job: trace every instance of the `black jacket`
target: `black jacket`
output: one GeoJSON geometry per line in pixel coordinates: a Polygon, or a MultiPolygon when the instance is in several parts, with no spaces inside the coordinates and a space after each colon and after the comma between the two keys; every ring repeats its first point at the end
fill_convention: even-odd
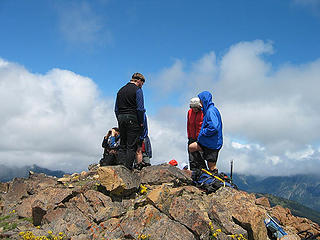
{"type": "Polygon", "coordinates": [[[115,113],[117,117],[121,114],[136,114],[138,119],[139,124],[143,124],[144,120],[144,111],[145,113],[144,104],[143,93],[142,89],[137,86],[133,83],[130,82],[124,86],[118,91],[115,106],[115,113]]]}

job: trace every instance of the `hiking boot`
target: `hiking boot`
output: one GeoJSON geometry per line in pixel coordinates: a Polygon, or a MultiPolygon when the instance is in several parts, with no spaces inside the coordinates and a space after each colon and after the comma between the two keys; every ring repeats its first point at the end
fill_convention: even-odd
{"type": "Polygon", "coordinates": [[[134,168],[138,170],[143,170],[141,169],[148,166],[152,166],[151,165],[150,163],[146,163],[142,161],[143,162],[134,165],[134,168]]]}
{"type": "Polygon", "coordinates": [[[144,167],[147,167],[152,165],[149,163],[142,162],[144,163],[144,167]]]}

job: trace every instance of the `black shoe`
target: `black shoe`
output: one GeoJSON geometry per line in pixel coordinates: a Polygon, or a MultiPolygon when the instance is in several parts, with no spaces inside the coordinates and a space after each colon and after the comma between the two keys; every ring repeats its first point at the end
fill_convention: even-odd
{"type": "Polygon", "coordinates": [[[151,165],[150,163],[146,163],[142,161],[141,163],[137,164],[134,165],[134,168],[138,170],[143,170],[141,169],[148,166],[152,166],[151,165]]]}

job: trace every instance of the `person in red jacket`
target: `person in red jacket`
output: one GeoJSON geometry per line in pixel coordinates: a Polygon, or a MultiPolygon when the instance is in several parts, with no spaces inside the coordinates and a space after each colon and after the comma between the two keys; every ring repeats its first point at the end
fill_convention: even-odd
{"type": "MultiPolygon", "coordinates": [[[[202,105],[201,107],[200,99],[197,97],[190,99],[190,108],[187,115],[187,126],[188,142],[188,146],[192,143],[197,141],[198,136],[202,126],[203,118],[203,113],[201,109],[202,105]]],[[[203,169],[201,168],[207,169],[207,168],[206,164],[199,151],[193,152],[191,153],[188,149],[189,158],[189,162],[190,170],[193,171],[197,169],[203,169]]]]}

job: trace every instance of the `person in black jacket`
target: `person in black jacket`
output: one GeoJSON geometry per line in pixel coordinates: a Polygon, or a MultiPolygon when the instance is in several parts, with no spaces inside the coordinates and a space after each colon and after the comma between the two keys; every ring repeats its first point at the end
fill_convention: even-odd
{"type": "Polygon", "coordinates": [[[140,137],[143,133],[144,115],[145,114],[144,101],[142,87],[145,81],[145,77],[140,73],[134,73],[129,83],[128,83],[119,90],[117,94],[115,106],[115,113],[118,121],[118,125],[120,132],[121,139],[120,140],[120,145],[118,155],[119,163],[123,165],[129,169],[133,169],[133,164],[136,157],[136,152],[139,145],[141,145],[140,141],[140,137]]]}

